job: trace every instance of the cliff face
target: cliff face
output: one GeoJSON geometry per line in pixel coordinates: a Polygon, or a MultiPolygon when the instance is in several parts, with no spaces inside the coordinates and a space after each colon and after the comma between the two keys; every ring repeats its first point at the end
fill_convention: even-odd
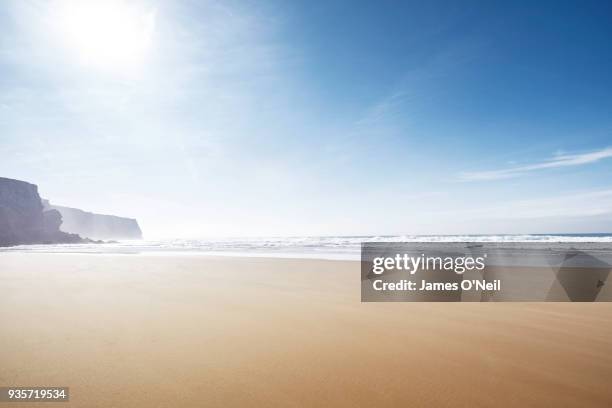
{"type": "Polygon", "coordinates": [[[142,233],[137,221],[134,219],[108,215],[95,214],[78,209],[67,207],[52,205],[46,200],[42,200],[45,208],[59,211],[63,220],[60,229],[65,232],[74,233],[87,238],[98,240],[133,239],[142,239],[142,233]]]}
{"type": "Polygon", "coordinates": [[[63,222],[59,212],[52,210],[44,211],[38,191],[37,186],[23,181],[5,178],[0,178],[0,246],[27,244],[58,243],[70,243],[79,242],[83,240],[77,235],[59,231],[59,225],[63,222]]]}

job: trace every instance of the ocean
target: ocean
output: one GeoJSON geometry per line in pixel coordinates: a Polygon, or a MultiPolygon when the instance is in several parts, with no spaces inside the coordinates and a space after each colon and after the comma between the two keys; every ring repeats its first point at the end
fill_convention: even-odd
{"type": "Polygon", "coordinates": [[[360,250],[362,242],[547,242],[551,243],[566,242],[584,243],[588,242],[604,244],[606,248],[612,247],[612,233],[597,233],[593,234],[537,234],[515,235],[405,235],[383,236],[318,236],[198,239],[140,240],[98,244],[26,245],[0,248],[0,252],[84,253],[103,254],[147,254],[160,255],[176,253],[188,253],[196,255],[302,258],[352,260],[360,260],[360,250]]]}

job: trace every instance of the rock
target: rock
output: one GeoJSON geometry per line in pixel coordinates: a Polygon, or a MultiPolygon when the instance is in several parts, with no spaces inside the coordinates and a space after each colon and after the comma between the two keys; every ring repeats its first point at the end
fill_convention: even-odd
{"type": "Polygon", "coordinates": [[[25,244],[60,243],[69,243],[82,242],[81,238],[77,235],[60,231],[59,227],[62,222],[61,214],[56,211],[43,211],[43,206],[39,195],[37,186],[23,181],[5,178],[0,178],[0,246],[7,246],[25,244]]]}
{"type": "Polygon", "coordinates": [[[63,220],[60,229],[65,232],[79,234],[80,236],[95,240],[109,240],[142,239],[142,233],[137,221],[134,219],[109,215],[105,215],[88,212],[79,209],[68,207],[53,205],[47,200],[43,200],[43,204],[46,209],[59,211],[63,220]]]}

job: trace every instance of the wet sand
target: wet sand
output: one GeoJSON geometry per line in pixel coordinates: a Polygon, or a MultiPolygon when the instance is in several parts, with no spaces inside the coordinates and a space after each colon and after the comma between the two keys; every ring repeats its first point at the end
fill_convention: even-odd
{"type": "MultiPolygon", "coordinates": [[[[70,386],[71,402],[49,406],[81,407],[277,407],[392,407],[527,407],[612,407],[612,303],[452,303],[360,303],[360,270],[358,262],[284,259],[207,257],[195,255],[124,255],[0,253],[0,386],[70,386]]],[[[21,403],[14,406],[48,406],[44,403],[21,403]]]]}

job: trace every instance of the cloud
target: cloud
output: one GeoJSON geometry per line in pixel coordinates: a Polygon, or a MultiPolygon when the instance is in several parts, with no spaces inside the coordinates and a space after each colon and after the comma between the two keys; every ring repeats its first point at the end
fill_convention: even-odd
{"type": "Polygon", "coordinates": [[[577,191],[556,196],[527,199],[513,200],[500,204],[492,208],[479,210],[481,214],[486,217],[496,217],[502,219],[566,217],[589,217],[610,214],[612,214],[612,190],[607,190],[585,191],[577,191]]]}
{"type": "Polygon", "coordinates": [[[552,158],[539,163],[496,170],[481,171],[473,172],[464,172],[459,175],[460,180],[465,181],[486,181],[512,178],[522,176],[532,172],[547,169],[572,166],[577,166],[587,164],[594,163],[607,158],[612,158],[612,147],[608,147],[600,150],[582,154],[562,155],[558,155],[552,158]]]}
{"type": "Polygon", "coordinates": [[[372,126],[386,123],[391,119],[392,119],[402,111],[402,106],[408,97],[408,92],[404,90],[397,90],[376,103],[367,110],[365,114],[354,123],[358,127],[372,126]]]}

